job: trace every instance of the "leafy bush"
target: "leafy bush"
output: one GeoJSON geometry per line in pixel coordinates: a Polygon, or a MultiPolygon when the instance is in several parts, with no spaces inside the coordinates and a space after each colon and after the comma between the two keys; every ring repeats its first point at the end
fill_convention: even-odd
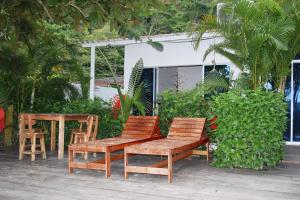
{"type": "Polygon", "coordinates": [[[210,111],[210,107],[208,103],[204,98],[204,93],[198,88],[188,91],[171,91],[173,90],[165,91],[160,97],[160,103],[158,112],[160,119],[160,127],[162,134],[167,135],[171,123],[174,117],[205,117],[211,120],[212,116],[210,111]]]}
{"type": "Polygon", "coordinates": [[[62,109],[61,113],[76,113],[91,114],[95,114],[99,116],[99,120],[98,135],[99,138],[104,138],[116,136],[116,135],[120,134],[121,129],[121,125],[119,121],[114,119],[113,116],[111,106],[107,103],[102,100],[98,99],[93,100],[95,101],[87,100],[83,100],[73,101],[65,105],[62,109]]]}
{"type": "MultiPolygon", "coordinates": [[[[57,113],[72,114],[95,114],[99,116],[98,138],[103,138],[112,137],[120,134],[122,128],[119,120],[115,120],[113,116],[111,106],[107,103],[100,99],[95,99],[94,101],[90,100],[79,100],[67,102],[67,103],[63,102],[54,104],[47,107],[43,110],[36,110],[35,112],[57,113]]],[[[78,122],[67,122],[65,128],[65,145],[67,146],[69,143],[70,129],[78,127],[78,122]]],[[[42,122],[43,126],[46,126],[49,131],[50,129],[50,122],[42,122]]],[[[46,139],[46,143],[50,143],[50,136],[49,133],[46,139]]]]}
{"type": "Polygon", "coordinates": [[[286,127],[287,113],[287,106],[281,94],[259,90],[247,90],[245,91],[231,91],[227,93],[221,94],[214,99],[213,110],[218,117],[218,128],[214,135],[217,146],[214,155],[214,166],[219,167],[234,167],[243,168],[262,169],[267,166],[274,166],[283,159],[283,133],[286,127]]]}

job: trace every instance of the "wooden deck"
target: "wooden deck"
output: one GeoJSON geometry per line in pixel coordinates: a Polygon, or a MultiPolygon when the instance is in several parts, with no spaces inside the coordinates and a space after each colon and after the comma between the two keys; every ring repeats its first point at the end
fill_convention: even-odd
{"type": "MultiPolygon", "coordinates": [[[[176,199],[233,200],[256,200],[269,199],[276,200],[281,199],[296,200],[300,200],[300,147],[286,146],[287,153],[285,161],[275,169],[262,171],[256,171],[241,169],[217,169],[207,165],[205,158],[192,157],[192,159],[179,161],[174,166],[174,171],[175,175],[173,184],[168,184],[165,177],[152,175],[138,174],[132,174],[127,181],[123,179],[123,161],[117,161],[112,163],[112,176],[108,179],[105,178],[105,173],[92,170],[75,170],[73,174],[68,174],[67,163],[67,159],[58,161],[56,154],[47,152],[47,160],[42,160],[38,155],[35,162],[31,162],[29,157],[25,157],[23,161],[18,161],[18,155],[17,150],[0,149],[0,200],[55,200],[60,199],[64,200],[113,199],[147,200],[176,199]]],[[[129,162],[133,163],[142,160],[145,165],[156,161],[160,159],[159,157],[143,157],[143,159],[136,159],[132,157],[129,162]]]]}

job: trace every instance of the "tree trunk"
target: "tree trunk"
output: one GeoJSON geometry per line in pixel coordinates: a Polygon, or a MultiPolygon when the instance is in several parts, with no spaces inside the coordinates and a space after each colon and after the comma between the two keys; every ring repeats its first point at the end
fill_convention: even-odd
{"type": "Polygon", "coordinates": [[[284,76],[281,76],[279,81],[278,92],[284,94],[284,92],[286,84],[286,78],[288,77],[284,76]]]}
{"type": "Polygon", "coordinates": [[[32,110],[34,105],[35,91],[35,82],[33,82],[33,86],[31,94],[30,107],[31,111],[32,110]]]}
{"type": "Polygon", "coordinates": [[[13,128],[13,105],[10,105],[7,110],[5,117],[5,122],[4,139],[4,146],[11,146],[12,144],[13,128]]]}

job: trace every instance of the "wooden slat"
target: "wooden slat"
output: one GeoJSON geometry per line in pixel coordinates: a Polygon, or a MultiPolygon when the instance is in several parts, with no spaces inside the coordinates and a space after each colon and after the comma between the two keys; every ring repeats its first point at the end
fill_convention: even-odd
{"type": "Polygon", "coordinates": [[[200,123],[198,124],[172,124],[171,127],[174,128],[187,128],[188,129],[199,128],[199,126],[203,126],[204,124],[205,123],[200,123]]]}
{"type": "Polygon", "coordinates": [[[156,115],[155,117],[151,116],[130,116],[127,121],[124,129],[122,133],[122,136],[129,136],[134,138],[149,137],[150,137],[155,134],[156,126],[158,122],[158,118],[156,115]]]}
{"type": "Polygon", "coordinates": [[[145,167],[137,166],[126,166],[125,171],[126,169],[126,172],[143,173],[151,174],[162,175],[168,175],[168,169],[164,168],[145,167]]]}
{"type": "Polygon", "coordinates": [[[194,139],[200,140],[202,136],[204,129],[206,119],[204,118],[174,118],[174,119],[171,125],[169,133],[167,138],[171,139],[186,140],[196,140],[194,139]]]}
{"type": "Polygon", "coordinates": [[[202,133],[204,127],[202,126],[198,126],[198,128],[191,128],[187,127],[181,128],[176,128],[172,127],[170,128],[170,132],[181,132],[185,133],[183,132],[190,133],[202,133]]]}
{"type": "Polygon", "coordinates": [[[145,119],[143,118],[129,118],[128,121],[128,123],[138,123],[142,122],[147,123],[155,123],[156,119],[150,118],[145,119]]]}
{"type": "MultiPolygon", "coordinates": [[[[23,153],[29,155],[33,153],[30,151],[24,151],[23,153]]],[[[35,154],[41,154],[43,152],[39,150],[37,150],[36,149],[35,154]]]]}
{"type": "Polygon", "coordinates": [[[190,137],[194,137],[200,139],[201,133],[203,132],[197,132],[199,133],[185,131],[181,132],[173,132],[173,131],[169,133],[169,137],[170,135],[177,136],[181,136],[186,137],[184,136],[190,137]]]}
{"type": "Polygon", "coordinates": [[[72,168],[88,169],[101,170],[105,170],[105,165],[96,163],[89,163],[91,162],[86,163],[72,162],[70,164],[69,162],[69,167],[72,168]]]}
{"type": "Polygon", "coordinates": [[[177,136],[173,135],[168,135],[167,138],[173,140],[188,140],[197,141],[198,139],[198,142],[200,138],[198,137],[199,138],[184,136],[179,136],[175,135],[177,136]]]}
{"type": "Polygon", "coordinates": [[[172,124],[181,125],[199,125],[197,124],[202,125],[204,124],[204,122],[190,121],[176,121],[172,124]]]}
{"type": "Polygon", "coordinates": [[[152,131],[150,130],[151,131],[136,130],[124,130],[123,133],[124,134],[140,135],[145,135],[146,136],[150,133],[151,135],[152,131]]]}
{"type": "Polygon", "coordinates": [[[122,134],[122,136],[120,137],[125,138],[129,138],[138,140],[142,139],[149,138],[149,135],[146,135],[142,134],[144,135],[138,134],[122,134]]]}
{"type": "Polygon", "coordinates": [[[186,134],[192,134],[196,136],[198,136],[203,132],[203,128],[199,129],[201,128],[197,129],[170,129],[169,134],[181,134],[179,133],[186,134]]]}
{"type": "Polygon", "coordinates": [[[203,150],[193,150],[193,155],[203,155],[207,156],[208,152],[207,154],[207,151],[203,150]]]}
{"type": "MultiPolygon", "coordinates": [[[[114,161],[119,160],[124,158],[124,154],[117,154],[119,155],[115,155],[111,156],[111,161],[114,161]]],[[[95,160],[90,162],[90,163],[105,164],[105,159],[98,159],[100,160],[95,160]]]]}
{"type": "Polygon", "coordinates": [[[198,121],[203,122],[201,121],[206,121],[206,118],[196,118],[182,117],[176,117],[175,116],[174,121],[198,121]]]}
{"type": "MultiPolygon", "coordinates": [[[[185,158],[191,155],[192,155],[193,151],[187,151],[178,155],[175,155],[173,158],[173,163],[177,161],[185,158]]],[[[164,167],[168,165],[168,159],[161,161],[151,165],[150,167],[152,167],[159,168],[164,167]]]]}
{"type": "Polygon", "coordinates": [[[127,125],[124,129],[124,130],[129,131],[152,131],[153,129],[153,124],[150,126],[129,126],[127,125]]]}
{"type": "Polygon", "coordinates": [[[133,122],[135,123],[127,122],[126,125],[126,127],[153,127],[153,124],[155,123],[141,123],[133,122]]]}

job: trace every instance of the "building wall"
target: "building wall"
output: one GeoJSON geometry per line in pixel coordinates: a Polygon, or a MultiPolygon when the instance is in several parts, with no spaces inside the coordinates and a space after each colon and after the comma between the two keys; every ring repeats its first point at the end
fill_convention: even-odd
{"type": "MultiPolygon", "coordinates": [[[[145,68],[160,67],[190,66],[212,65],[212,61],[214,60],[214,55],[212,52],[203,62],[203,56],[205,52],[211,44],[217,43],[221,41],[221,38],[216,39],[211,39],[203,40],[198,48],[199,49],[194,49],[193,42],[187,42],[177,41],[160,42],[164,45],[164,49],[161,53],[148,44],[144,43],[126,45],[125,48],[124,76],[124,87],[126,92],[128,87],[128,83],[132,68],[139,59],[142,58],[144,62],[145,68]]],[[[223,56],[216,54],[215,55],[216,64],[229,64],[231,67],[231,69],[234,73],[233,78],[237,77],[239,73],[239,69],[229,60],[223,56]]]]}
{"type": "Polygon", "coordinates": [[[118,93],[116,88],[108,87],[104,87],[96,86],[95,89],[95,97],[101,98],[103,100],[107,102],[111,101],[117,94],[118,96],[118,93]]]}

